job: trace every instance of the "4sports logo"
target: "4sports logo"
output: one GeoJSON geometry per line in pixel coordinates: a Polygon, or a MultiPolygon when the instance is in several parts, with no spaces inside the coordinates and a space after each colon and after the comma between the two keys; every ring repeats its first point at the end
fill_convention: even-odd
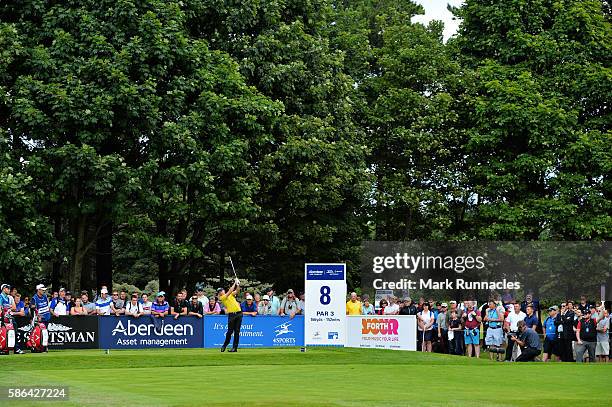
{"type": "Polygon", "coordinates": [[[362,334],[383,335],[398,335],[399,323],[397,319],[393,318],[362,318],[362,334]]]}
{"type": "Polygon", "coordinates": [[[294,332],[291,330],[292,322],[285,322],[276,326],[274,330],[275,334],[275,338],[273,340],[273,345],[284,346],[291,346],[296,344],[296,340],[295,336],[290,335],[287,337],[278,337],[281,336],[291,334],[294,332]]]}

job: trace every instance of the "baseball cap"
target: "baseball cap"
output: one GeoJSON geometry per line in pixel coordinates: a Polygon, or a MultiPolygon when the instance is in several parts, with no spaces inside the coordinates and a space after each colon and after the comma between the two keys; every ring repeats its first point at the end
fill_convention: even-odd
{"type": "Polygon", "coordinates": [[[287,289],[287,294],[291,293],[292,295],[294,293],[293,289],[289,289],[288,291],[287,289]]]}
{"type": "Polygon", "coordinates": [[[549,306],[548,311],[552,311],[553,310],[557,311],[559,310],[558,306],[555,305],[550,307],[549,306]]]}
{"type": "Polygon", "coordinates": [[[107,294],[108,292],[107,288],[102,288],[101,290],[101,294],[107,294]]]}
{"type": "Polygon", "coordinates": [[[12,287],[10,285],[5,283],[4,285],[3,283],[0,289],[2,289],[2,290],[7,287],[10,288],[12,287]]]}
{"type": "Polygon", "coordinates": [[[253,300],[253,299],[252,295],[248,294],[246,297],[246,300],[253,300]]]}
{"type": "Polygon", "coordinates": [[[63,287],[62,286],[59,290],[59,292],[64,292],[67,290],[63,287]]]}
{"type": "Polygon", "coordinates": [[[163,291],[159,291],[156,296],[157,297],[165,296],[166,293],[163,291]]]}
{"type": "Polygon", "coordinates": [[[448,307],[448,304],[446,303],[442,303],[441,306],[444,307],[448,307]]]}
{"type": "Polygon", "coordinates": [[[39,289],[46,290],[46,288],[44,284],[39,284],[36,286],[36,290],[41,290],[39,289]]]}
{"type": "Polygon", "coordinates": [[[217,288],[216,292],[219,293],[225,289],[223,288],[219,287],[221,288],[217,288]]]}
{"type": "Polygon", "coordinates": [[[458,303],[454,300],[452,300],[451,299],[450,304],[456,304],[458,303]]]}
{"type": "Polygon", "coordinates": [[[270,300],[270,298],[267,294],[263,296],[262,299],[265,300],[270,300]]]}

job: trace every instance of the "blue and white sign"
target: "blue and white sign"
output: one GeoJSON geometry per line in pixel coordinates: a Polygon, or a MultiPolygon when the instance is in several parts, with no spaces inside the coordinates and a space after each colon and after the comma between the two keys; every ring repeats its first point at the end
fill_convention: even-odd
{"type": "MultiPolygon", "coordinates": [[[[304,346],[304,317],[301,315],[297,315],[292,319],[287,316],[254,316],[244,315],[242,321],[239,345],[240,348],[268,347],[289,346],[304,346]]],[[[209,315],[204,317],[204,328],[205,332],[204,341],[204,348],[213,348],[222,347],[227,329],[227,316],[223,315],[209,315]]]]}
{"type": "Polygon", "coordinates": [[[202,346],[203,340],[203,322],[201,318],[187,316],[178,318],[167,317],[155,324],[151,316],[143,316],[139,318],[122,316],[120,317],[108,316],[99,318],[99,344],[101,349],[125,349],[148,348],[197,348],[202,346]]]}
{"type": "Polygon", "coordinates": [[[305,294],[306,300],[304,313],[305,317],[305,344],[311,346],[344,346],[345,341],[346,305],[347,288],[346,283],[346,264],[332,264],[306,263],[305,268],[305,294]]]}

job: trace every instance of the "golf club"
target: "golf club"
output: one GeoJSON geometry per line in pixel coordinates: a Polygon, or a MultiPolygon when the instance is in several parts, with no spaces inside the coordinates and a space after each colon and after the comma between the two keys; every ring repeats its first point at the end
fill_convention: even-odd
{"type": "Polygon", "coordinates": [[[230,261],[231,266],[236,279],[237,281],[238,279],[235,268],[234,267],[233,262],[231,256],[228,256],[228,257],[230,261]]]}

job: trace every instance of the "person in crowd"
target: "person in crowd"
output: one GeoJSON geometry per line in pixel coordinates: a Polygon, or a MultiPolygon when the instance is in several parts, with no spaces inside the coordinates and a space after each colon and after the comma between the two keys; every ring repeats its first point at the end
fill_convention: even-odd
{"type": "Polygon", "coordinates": [[[505,289],[503,295],[502,294],[502,299],[503,305],[505,305],[510,304],[514,302],[514,298],[510,290],[509,289],[505,289]]]}
{"type": "Polygon", "coordinates": [[[511,361],[513,356],[515,340],[511,340],[519,334],[518,329],[518,322],[525,320],[526,315],[520,308],[520,304],[514,302],[513,309],[508,315],[505,321],[504,327],[507,334],[507,343],[505,361],[511,361]]]}
{"type": "Polygon", "coordinates": [[[15,304],[15,309],[13,312],[13,316],[19,317],[20,316],[22,317],[27,316],[26,312],[27,310],[25,304],[21,299],[21,294],[15,291],[14,289],[15,292],[13,296],[15,304]]]}
{"type": "Polygon", "coordinates": [[[423,310],[423,305],[425,302],[425,301],[424,297],[420,297],[416,306],[417,308],[417,313],[423,310]]]}
{"type": "Polygon", "coordinates": [[[209,303],[209,299],[205,294],[203,290],[204,290],[204,286],[200,284],[201,285],[197,285],[197,293],[196,293],[198,301],[202,306],[203,310],[207,308],[209,303]]]}
{"type": "Polygon", "coordinates": [[[429,310],[430,305],[427,301],[423,305],[423,310],[417,313],[417,333],[421,339],[423,352],[432,352],[433,326],[435,318],[433,312],[429,310]]]}
{"type": "Polygon", "coordinates": [[[405,299],[401,314],[404,315],[417,315],[418,312],[413,300],[409,297],[405,299]]]}
{"type": "Polygon", "coordinates": [[[565,304],[565,307],[562,306],[561,317],[561,324],[559,327],[560,336],[561,360],[564,362],[573,362],[574,360],[573,341],[575,340],[574,323],[576,317],[572,301],[568,300],[565,304]]]}
{"type": "Polygon", "coordinates": [[[142,293],[140,303],[142,304],[143,314],[144,315],[151,315],[152,306],[152,302],[150,301],[149,300],[148,296],[146,293],[142,293]]]}
{"type": "Polygon", "coordinates": [[[243,316],[238,302],[236,301],[235,296],[240,290],[240,283],[237,278],[227,293],[224,288],[218,288],[217,293],[219,299],[223,304],[225,308],[227,316],[228,316],[227,329],[225,340],[221,348],[221,352],[225,351],[233,335],[233,343],[232,348],[227,352],[237,352],[239,344],[240,330],[243,316]]]}
{"type": "Polygon", "coordinates": [[[358,301],[356,292],[351,292],[350,297],[346,304],[346,314],[349,315],[361,315],[362,304],[358,301]]]}
{"type": "MultiPolygon", "coordinates": [[[[488,307],[485,311],[484,321],[488,324],[488,328],[486,332],[485,343],[488,347],[501,347],[503,340],[503,333],[504,311],[502,306],[498,306],[494,300],[490,299],[488,302],[488,307]]],[[[489,352],[490,359],[493,359],[495,355],[493,352],[489,352]]]]}
{"type": "Polygon", "coordinates": [[[36,289],[37,293],[32,296],[30,307],[35,310],[40,318],[42,322],[49,322],[51,318],[51,314],[49,305],[49,301],[47,297],[44,293],[46,291],[46,287],[42,284],[37,284],[36,289]]]}
{"type": "Polygon", "coordinates": [[[459,319],[463,318],[462,317],[463,312],[457,305],[457,301],[453,300],[451,300],[449,304],[450,304],[450,308],[447,313],[447,317],[450,321],[450,313],[454,311],[456,312],[459,319]]]}
{"type": "Polygon", "coordinates": [[[591,313],[597,311],[593,308],[588,311],[589,312],[581,313],[581,317],[578,322],[576,328],[576,344],[575,348],[576,356],[576,362],[581,363],[584,361],[584,353],[588,350],[589,360],[591,363],[595,362],[595,353],[597,342],[597,325],[596,320],[592,320],[591,313]]]}
{"type": "Polygon", "coordinates": [[[51,299],[52,300],[57,299],[59,295],[57,291],[53,291],[55,292],[52,292],[51,299]]]}
{"type": "Polygon", "coordinates": [[[475,306],[474,301],[468,301],[466,305],[467,307],[463,316],[464,338],[468,357],[472,357],[472,351],[476,358],[480,358],[480,331],[479,329],[482,318],[479,310],[475,306]]]}
{"type": "Polygon", "coordinates": [[[125,310],[125,301],[121,299],[118,291],[113,291],[111,300],[113,305],[114,309],[113,313],[118,316],[124,314],[125,310]]]}
{"type": "MultiPolygon", "coordinates": [[[[15,297],[11,296],[11,292],[15,293],[9,284],[2,284],[0,291],[0,307],[4,315],[15,315],[16,310],[16,306],[15,297]]],[[[24,354],[24,350],[21,350],[19,342],[15,341],[14,349],[13,347],[14,354],[24,354]]]]}
{"type": "Polygon", "coordinates": [[[186,316],[188,313],[188,304],[185,299],[186,291],[182,290],[177,293],[177,294],[171,305],[170,309],[170,313],[174,318],[175,320],[179,318],[179,316],[186,316]]]}
{"type": "Polygon", "coordinates": [[[388,301],[384,299],[381,299],[379,302],[379,309],[377,312],[378,315],[384,315],[384,311],[385,309],[388,305],[388,301]]]}
{"type": "Polygon", "coordinates": [[[61,316],[69,315],[69,307],[66,298],[66,288],[60,288],[59,292],[58,297],[52,299],[50,303],[50,308],[52,315],[56,317],[61,316]]]}
{"type": "Polygon", "coordinates": [[[247,294],[245,297],[245,301],[242,302],[240,306],[243,314],[244,315],[256,316],[257,314],[257,305],[255,304],[253,296],[251,294],[247,294]]]}
{"type": "Polygon", "coordinates": [[[287,290],[287,296],[282,300],[279,312],[279,315],[283,316],[284,315],[288,315],[292,318],[301,311],[299,308],[298,302],[292,289],[287,290]]]}
{"type": "Polygon", "coordinates": [[[270,304],[271,305],[272,315],[278,315],[280,314],[281,302],[279,298],[275,295],[275,290],[271,287],[269,287],[266,292],[266,295],[268,295],[270,304]]]}
{"type": "Polygon", "coordinates": [[[96,313],[96,307],[94,303],[89,301],[89,298],[87,290],[82,290],[81,293],[81,298],[80,296],[82,307],[87,311],[88,315],[91,315],[96,313]]]}
{"type": "Polygon", "coordinates": [[[540,316],[540,306],[539,301],[534,299],[532,293],[528,293],[525,298],[525,299],[521,304],[521,311],[526,314],[527,314],[527,307],[528,305],[532,305],[534,312],[538,318],[539,320],[540,316]]]}
{"type": "Polygon", "coordinates": [[[72,306],[74,306],[74,299],[71,292],[67,290],[65,296],[68,309],[68,313],[69,313],[72,306]]]}
{"type": "Polygon", "coordinates": [[[521,353],[516,360],[518,362],[526,362],[535,361],[535,358],[540,355],[541,347],[541,343],[538,334],[532,329],[527,327],[527,325],[523,319],[517,323],[518,333],[519,334],[511,336],[510,341],[514,342],[514,346],[519,346],[521,349],[521,353]]]}
{"type": "Polygon", "coordinates": [[[462,337],[463,339],[462,330],[461,319],[459,318],[457,310],[453,310],[450,314],[449,325],[448,340],[449,338],[449,353],[453,355],[462,355],[464,354],[462,337]]]}
{"type": "Polygon", "coordinates": [[[118,315],[115,308],[111,297],[108,296],[108,291],[106,288],[102,288],[100,292],[100,296],[95,304],[97,314],[107,316],[113,314],[118,315]]]}
{"type": "Polygon", "coordinates": [[[583,315],[587,312],[591,310],[590,309],[592,306],[589,302],[586,296],[582,295],[580,298],[580,303],[578,304],[577,309],[579,309],[583,315]]]}
{"type": "Polygon", "coordinates": [[[192,295],[191,300],[188,305],[188,315],[193,316],[195,316],[199,318],[202,318],[204,314],[204,309],[202,303],[200,302],[197,294],[193,294],[195,295],[192,295]]]}
{"type": "Polygon", "coordinates": [[[609,359],[610,347],[609,340],[609,336],[610,318],[608,310],[606,310],[602,304],[598,317],[597,324],[597,335],[596,356],[599,362],[607,363],[609,359]]]}
{"type": "Polygon", "coordinates": [[[123,310],[125,310],[125,307],[130,300],[128,297],[127,291],[124,289],[123,289],[120,291],[119,298],[123,303],[123,310]]]}
{"type": "Polygon", "coordinates": [[[138,318],[144,314],[143,308],[143,304],[139,302],[138,293],[133,293],[130,300],[125,306],[124,311],[124,315],[133,317],[138,318]]]}
{"type": "Polygon", "coordinates": [[[83,305],[81,298],[76,297],[78,298],[75,299],[75,303],[73,307],[71,307],[70,311],[70,315],[73,316],[88,315],[88,312],[83,305]]]}
{"type": "Polygon", "coordinates": [[[552,306],[548,308],[548,316],[544,322],[544,332],[545,332],[543,348],[543,363],[551,360],[556,361],[560,356],[560,339],[558,329],[561,323],[561,319],[559,313],[559,308],[556,306],[552,306]]]}
{"type": "Polygon", "coordinates": [[[375,312],[374,305],[370,303],[369,297],[365,296],[367,297],[364,297],[364,302],[362,306],[361,314],[364,315],[375,315],[375,312]]]}
{"type": "Polygon", "coordinates": [[[205,307],[205,314],[208,315],[219,315],[221,312],[221,310],[219,302],[218,302],[216,297],[211,296],[209,300],[209,304],[205,307]]]}
{"type": "Polygon", "coordinates": [[[303,314],[305,305],[305,294],[304,292],[300,292],[298,299],[299,314],[303,314]]]}
{"type": "Polygon", "coordinates": [[[156,298],[151,307],[151,314],[153,318],[158,319],[162,319],[169,314],[169,309],[170,309],[169,305],[167,301],[165,301],[165,297],[166,293],[163,291],[157,292],[156,298]]]}
{"type": "Polygon", "coordinates": [[[524,319],[525,323],[527,324],[528,328],[530,328],[537,332],[540,321],[536,313],[535,312],[534,306],[531,304],[526,307],[526,315],[524,319]]]}
{"type": "MultiPolygon", "coordinates": [[[[489,309],[489,305],[488,300],[487,302],[483,302],[479,309],[480,312],[482,317],[482,322],[481,326],[482,330],[482,335],[485,339],[486,338],[488,329],[488,321],[486,321],[487,310],[489,309]]],[[[485,340],[484,344],[482,344],[482,350],[486,350],[488,347],[485,340]]],[[[490,299],[492,298],[491,296],[490,299]]]]}
{"type": "Polygon", "coordinates": [[[266,316],[273,315],[272,310],[272,306],[270,302],[270,298],[266,293],[258,307],[258,315],[262,315],[266,316]]]}
{"type": "Polygon", "coordinates": [[[441,308],[439,314],[438,312],[437,321],[438,336],[441,346],[441,353],[448,353],[449,346],[448,335],[449,325],[447,317],[448,303],[441,303],[441,308]]]}
{"type": "Polygon", "coordinates": [[[389,299],[389,303],[384,309],[383,315],[398,315],[399,313],[399,306],[397,303],[398,300],[397,297],[390,297],[389,299]]]}
{"type": "Polygon", "coordinates": [[[439,312],[440,314],[441,306],[441,302],[435,302],[435,304],[433,300],[430,300],[430,309],[433,315],[434,319],[434,321],[432,327],[432,345],[438,343],[439,339],[438,334],[438,328],[437,319],[439,312]]]}

